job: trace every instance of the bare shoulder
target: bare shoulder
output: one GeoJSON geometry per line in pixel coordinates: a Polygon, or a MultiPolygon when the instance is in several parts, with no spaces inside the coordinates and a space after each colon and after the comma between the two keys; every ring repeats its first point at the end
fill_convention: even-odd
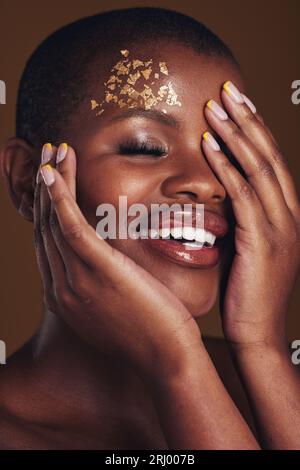
{"type": "Polygon", "coordinates": [[[253,417],[249,403],[243,386],[235,367],[226,341],[222,338],[204,337],[203,341],[219,375],[224,385],[231,397],[250,427],[255,433],[255,429],[253,417]]]}

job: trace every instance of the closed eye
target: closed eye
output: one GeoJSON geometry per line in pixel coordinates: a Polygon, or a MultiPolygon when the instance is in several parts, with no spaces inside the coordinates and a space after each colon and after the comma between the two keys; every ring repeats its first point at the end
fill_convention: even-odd
{"type": "Polygon", "coordinates": [[[131,140],[119,144],[118,153],[124,155],[146,155],[163,156],[167,154],[167,151],[165,147],[161,145],[154,144],[150,143],[152,142],[146,141],[139,142],[131,140]]]}

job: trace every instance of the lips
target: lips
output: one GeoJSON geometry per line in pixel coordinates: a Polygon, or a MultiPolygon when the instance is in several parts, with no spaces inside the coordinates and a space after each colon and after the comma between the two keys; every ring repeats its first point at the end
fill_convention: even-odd
{"type": "Polygon", "coordinates": [[[228,233],[229,227],[227,221],[220,215],[208,210],[204,211],[204,225],[199,229],[199,220],[195,211],[190,212],[182,211],[176,211],[176,213],[170,213],[170,225],[168,220],[162,220],[159,224],[159,231],[154,238],[141,239],[145,247],[158,253],[169,260],[188,267],[197,268],[212,268],[219,264],[221,257],[221,239],[228,233]],[[179,228],[179,236],[184,237],[186,234],[191,235],[189,239],[180,241],[171,236],[175,233],[178,227],[183,227],[181,232],[179,228]],[[185,223],[184,214],[188,214],[188,224],[185,223]],[[204,241],[210,242],[213,246],[205,246],[204,241]],[[193,241],[191,237],[199,241],[202,236],[201,243],[193,241]]]}

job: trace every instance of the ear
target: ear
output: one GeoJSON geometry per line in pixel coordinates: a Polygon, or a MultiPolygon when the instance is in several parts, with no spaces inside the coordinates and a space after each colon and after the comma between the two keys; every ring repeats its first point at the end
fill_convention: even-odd
{"type": "Polygon", "coordinates": [[[1,173],[6,187],[13,203],[19,212],[26,220],[33,221],[33,212],[34,190],[36,182],[36,173],[39,165],[38,152],[35,148],[30,146],[26,141],[18,138],[11,138],[0,148],[0,157],[1,173]]]}

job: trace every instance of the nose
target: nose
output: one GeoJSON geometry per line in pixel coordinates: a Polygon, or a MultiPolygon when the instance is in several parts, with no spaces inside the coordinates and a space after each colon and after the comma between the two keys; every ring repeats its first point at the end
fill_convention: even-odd
{"type": "Polygon", "coordinates": [[[190,152],[180,156],[176,162],[174,162],[174,166],[172,170],[164,180],[161,186],[161,190],[165,197],[172,199],[182,199],[204,204],[222,203],[226,197],[226,193],[225,189],[209,166],[204,156],[199,149],[196,151],[190,152]]]}

